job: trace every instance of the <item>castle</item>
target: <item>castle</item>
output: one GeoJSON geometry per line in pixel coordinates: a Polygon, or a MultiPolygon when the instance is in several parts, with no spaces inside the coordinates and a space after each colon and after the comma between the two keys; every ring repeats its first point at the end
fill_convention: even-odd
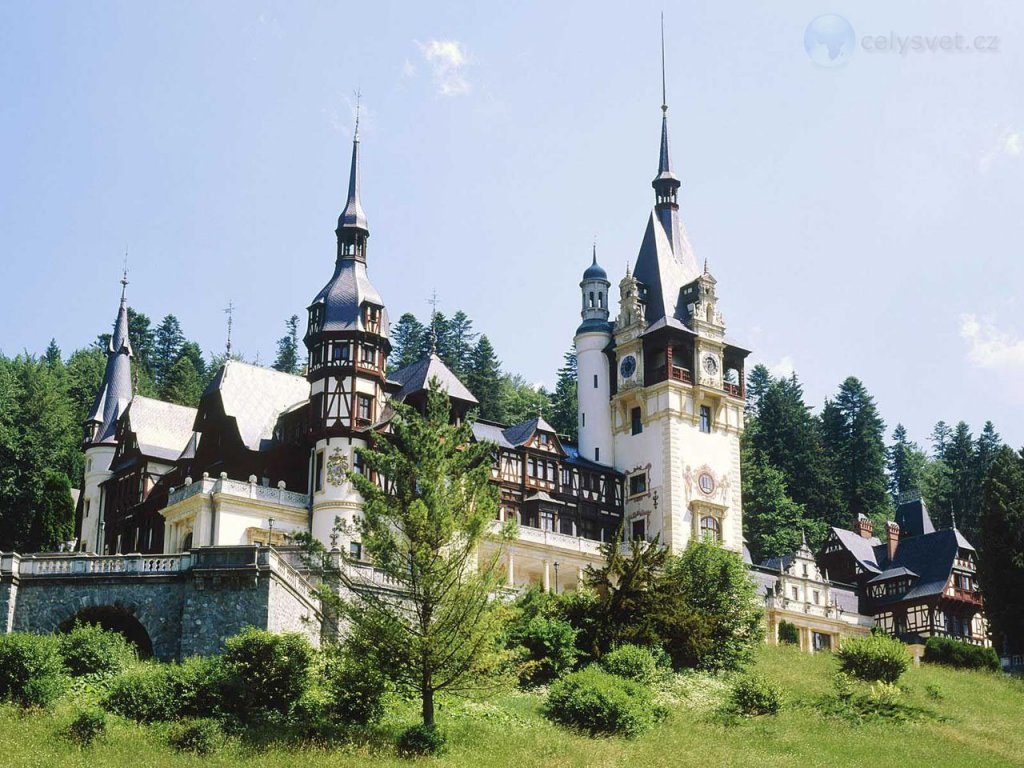
{"type": "MultiPolygon", "coordinates": [[[[360,140],[357,127],[353,140],[347,199],[337,221],[334,272],[308,305],[304,342],[308,355],[304,378],[230,360],[218,371],[196,410],[133,395],[125,290],[114,326],[102,388],[84,425],[85,478],[79,505],[79,550],[94,553],[176,553],[207,546],[283,544],[300,531],[362,558],[357,534],[335,535],[336,520],[352,523],[362,504],[346,473],[359,467],[358,449],[389,428],[392,401],[419,404],[432,377],[443,382],[457,418],[465,418],[477,403],[473,393],[433,354],[397,372],[389,369],[389,310],[370,277],[370,228],[360,195],[360,140]]],[[[514,426],[475,420],[474,436],[496,446],[492,478],[501,488],[501,520],[517,520],[521,534],[506,553],[509,585],[575,586],[586,566],[599,560],[599,546],[624,526],[629,538],[658,539],[677,552],[696,536],[711,539],[739,552],[742,548],[739,442],[743,427],[745,349],[727,340],[715,280],[706,266],[699,270],[679,215],[679,181],[671,162],[667,109],[663,104],[654,202],[633,268],[618,281],[619,313],[612,315],[611,282],[594,254],[580,281],[581,321],[575,335],[579,380],[578,445],[570,444],[540,417],[514,426]]]]}

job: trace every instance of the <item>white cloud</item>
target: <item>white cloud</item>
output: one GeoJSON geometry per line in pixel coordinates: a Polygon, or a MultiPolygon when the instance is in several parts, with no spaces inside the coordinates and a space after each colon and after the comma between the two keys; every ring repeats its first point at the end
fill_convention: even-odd
{"type": "Polygon", "coordinates": [[[463,47],[459,42],[452,40],[432,40],[425,43],[417,43],[422,55],[432,70],[434,82],[440,94],[444,96],[454,96],[463,94],[469,91],[470,86],[464,75],[464,68],[469,60],[463,47]]]}
{"type": "Polygon", "coordinates": [[[974,314],[961,315],[960,336],[968,342],[968,359],[975,367],[987,369],[1001,369],[1024,368],[1024,340],[1000,330],[992,320],[984,318],[980,319],[974,314]]]}
{"type": "Polygon", "coordinates": [[[981,158],[979,162],[979,168],[984,172],[996,162],[1008,158],[1012,159],[1024,156],[1024,131],[1005,129],[998,136],[992,146],[981,158]]]}
{"type": "Polygon", "coordinates": [[[779,361],[769,367],[770,372],[774,378],[789,378],[795,372],[795,366],[792,357],[787,355],[782,357],[779,361]]]}

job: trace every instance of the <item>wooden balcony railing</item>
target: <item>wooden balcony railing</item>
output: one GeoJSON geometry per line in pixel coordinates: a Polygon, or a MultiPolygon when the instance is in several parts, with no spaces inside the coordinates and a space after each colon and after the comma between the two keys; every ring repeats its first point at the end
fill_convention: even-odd
{"type": "Polygon", "coordinates": [[[671,379],[687,383],[693,383],[692,372],[688,369],[676,366],[671,366],[671,379]]]}

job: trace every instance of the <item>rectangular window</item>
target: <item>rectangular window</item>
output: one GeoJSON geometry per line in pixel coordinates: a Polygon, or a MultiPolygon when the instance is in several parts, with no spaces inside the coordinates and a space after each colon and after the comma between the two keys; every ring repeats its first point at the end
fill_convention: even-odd
{"type": "Polygon", "coordinates": [[[794,586],[794,587],[791,588],[792,598],[795,602],[799,600],[799,592],[798,588],[794,586]]]}
{"type": "Polygon", "coordinates": [[[816,590],[814,590],[812,594],[813,596],[813,601],[816,606],[820,603],[820,592],[816,590]]]}
{"type": "Polygon", "coordinates": [[[581,412],[581,427],[586,427],[586,415],[584,411],[582,414],[581,412]]]}
{"type": "Polygon", "coordinates": [[[599,447],[595,447],[595,461],[600,461],[600,451],[599,447]]]}
{"type": "Polygon", "coordinates": [[[371,345],[363,345],[362,350],[362,362],[369,364],[373,364],[375,357],[375,348],[371,345]]]}
{"type": "Polygon", "coordinates": [[[710,434],[712,425],[711,418],[711,410],[709,406],[702,406],[700,408],[700,432],[710,434]]]}
{"type": "Polygon", "coordinates": [[[84,517],[89,517],[90,510],[91,504],[91,500],[87,500],[85,501],[84,510],[84,517]]]}
{"type": "Polygon", "coordinates": [[[541,525],[541,529],[545,531],[555,531],[555,516],[553,512],[549,510],[542,510],[540,513],[541,525]]]}
{"type": "Polygon", "coordinates": [[[360,393],[357,397],[357,406],[358,404],[357,415],[358,419],[366,421],[370,421],[372,418],[372,397],[360,393]]]}
{"type": "Polygon", "coordinates": [[[632,539],[636,539],[645,540],[645,521],[641,519],[641,520],[632,521],[631,532],[632,539]]]}
{"type": "Polygon", "coordinates": [[[350,542],[350,557],[358,561],[362,561],[362,551],[361,542],[350,542]]]}
{"type": "Polygon", "coordinates": [[[646,479],[647,481],[646,473],[639,473],[629,477],[629,490],[631,496],[641,495],[647,491],[646,479]]]}
{"type": "Polygon", "coordinates": [[[333,359],[337,362],[347,362],[349,358],[349,347],[348,343],[335,343],[333,347],[333,359]]]}
{"type": "Polygon", "coordinates": [[[315,491],[318,492],[323,490],[324,451],[319,451],[316,453],[315,466],[315,491]]]}
{"type": "Polygon", "coordinates": [[[641,407],[635,407],[631,409],[631,426],[632,434],[635,435],[642,433],[643,428],[641,412],[641,407]]]}
{"type": "Polygon", "coordinates": [[[598,375],[594,373],[593,380],[593,386],[594,388],[598,388],[598,375]]]}

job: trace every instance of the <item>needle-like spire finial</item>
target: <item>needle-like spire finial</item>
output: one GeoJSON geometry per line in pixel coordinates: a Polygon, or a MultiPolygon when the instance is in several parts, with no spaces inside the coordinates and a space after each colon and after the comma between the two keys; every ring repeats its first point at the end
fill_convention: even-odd
{"type": "Polygon", "coordinates": [[[427,302],[432,305],[432,310],[430,322],[430,355],[436,355],[438,336],[437,330],[438,311],[437,309],[439,302],[436,289],[434,289],[431,297],[427,302]]]}
{"type": "Polygon", "coordinates": [[[124,302],[126,294],[126,288],[129,283],[127,276],[128,272],[128,250],[126,245],[123,267],[123,272],[121,281],[122,289],[121,301],[124,302]]]}
{"type": "Polygon", "coordinates": [[[355,117],[354,140],[359,141],[359,124],[360,118],[361,96],[361,92],[358,88],[355,93],[356,99],[355,117]]]}
{"type": "Polygon", "coordinates": [[[663,113],[667,112],[666,79],[664,30],[664,14],[662,11],[661,16],[661,54],[662,76],[662,107],[663,113]]]}

